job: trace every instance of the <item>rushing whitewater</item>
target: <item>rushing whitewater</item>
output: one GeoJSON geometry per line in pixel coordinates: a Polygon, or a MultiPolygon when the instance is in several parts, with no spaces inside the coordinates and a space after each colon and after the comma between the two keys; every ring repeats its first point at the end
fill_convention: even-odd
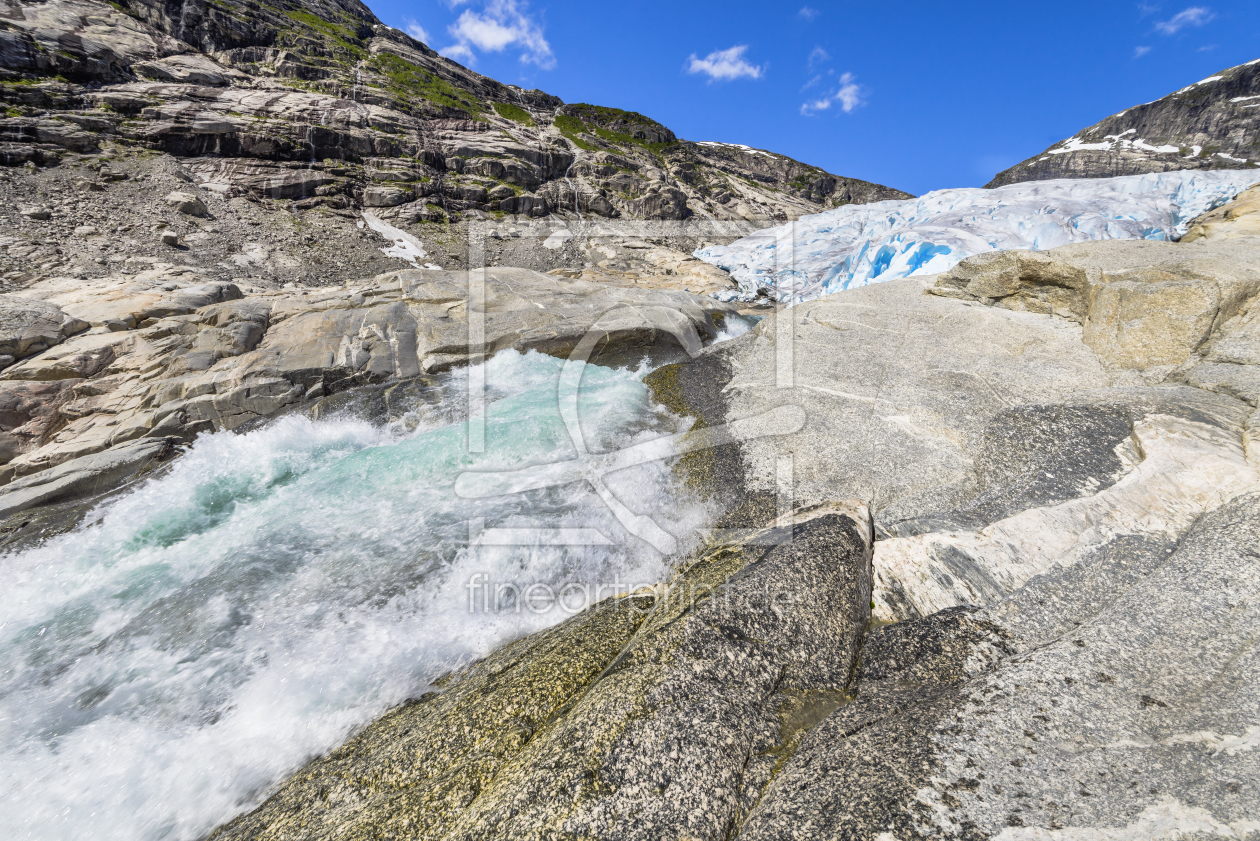
{"type": "Polygon", "coordinates": [[[998,249],[1042,250],[1080,241],[1139,238],[1165,240],[1181,236],[1193,218],[1222,204],[1260,180],[1260,170],[1181,171],[1101,179],[1057,180],[1020,183],[989,190],[974,188],[934,191],[916,199],[845,206],[764,230],[726,245],[698,249],[694,255],[731,273],[740,288],[714,294],[721,299],[751,301],[763,293],[780,302],[801,302],[834,292],[912,275],[944,272],[968,256],[998,249]]]}
{"type": "MultiPolygon", "coordinates": [[[[454,486],[467,471],[508,470],[574,458],[576,450],[556,405],[565,398],[558,359],[506,351],[484,365],[489,390],[484,455],[469,455],[460,407],[468,373],[455,374],[388,425],[359,420],[286,418],[253,433],[204,435],[165,474],[94,511],[80,528],[20,554],[1,558],[0,618],[0,838],[194,839],[258,801],[270,785],[389,707],[423,691],[433,677],[513,639],[563,619],[592,598],[663,580],[671,560],[627,532],[587,483],[577,482],[489,499],[461,499],[454,486]],[[608,539],[556,546],[528,536],[530,529],[586,529],[608,539]],[[563,605],[518,596],[533,583],[566,595],[563,605]],[[483,545],[477,536],[495,530],[518,538],[483,545]]],[[[680,431],[679,420],[652,404],[637,373],[588,366],[577,401],[585,445],[591,453],[610,452],[680,431]]],[[[714,512],[677,485],[667,463],[656,461],[606,475],[606,486],[629,508],[652,519],[689,549],[714,512]]]]}

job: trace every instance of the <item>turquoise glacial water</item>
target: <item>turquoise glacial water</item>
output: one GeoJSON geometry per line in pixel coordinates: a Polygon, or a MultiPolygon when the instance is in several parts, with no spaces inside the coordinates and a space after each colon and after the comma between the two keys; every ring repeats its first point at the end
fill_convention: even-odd
{"type": "MultiPolygon", "coordinates": [[[[513,639],[561,620],[577,607],[573,593],[609,592],[664,580],[673,559],[628,532],[587,482],[580,480],[484,499],[461,499],[455,481],[467,471],[505,471],[575,459],[576,448],[558,410],[561,362],[545,355],[508,352],[484,365],[489,397],[483,454],[468,453],[462,398],[468,372],[450,374],[437,402],[420,402],[391,422],[374,424],[348,414],[319,420],[290,416],[251,433],[203,435],[166,473],[95,509],[81,528],[0,561],[0,792],[0,839],[193,839],[256,802],[281,778],[388,708],[421,692],[435,676],[513,639]],[[604,538],[585,545],[554,545],[540,529],[593,529],[604,538]],[[512,598],[533,583],[570,594],[562,606],[512,598]]],[[[596,455],[662,438],[683,428],[678,419],[652,404],[637,372],[588,366],[577,398],[587,450],[596,455]]],[[[715,514],[710,505],[681,489],[664,458],[605,475],[606,485],[631,512],[650,517],[686,551],[715,514]]]]}

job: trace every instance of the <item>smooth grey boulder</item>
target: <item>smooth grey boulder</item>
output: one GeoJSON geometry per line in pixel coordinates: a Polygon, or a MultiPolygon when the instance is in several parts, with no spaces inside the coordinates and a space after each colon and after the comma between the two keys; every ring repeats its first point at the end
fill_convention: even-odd
{"type": "Polygon", "coordinates": [[[149,438],[100,453],[83,456],[49,469],[12,482],[0,489],[0,518],[6,518],[21,511],[74,497],[91,496],[107,492],[140,475],[152,466],[171,454],[173,442],[164,438],[149,438]]]}
{"type": "Polygon", "coordinates": [[[19,360],[57,345],[69,337],[88,329],[88,323],[67,314],[54,304],[10,295],[0,295],[0,354],[19,360]]]}
{"type": "Polygon", "coordinates": [[[177,191],[168,194],[165,198],[166,204],[181,213],[196,217],[204,217],[208,215],[208,210],[204,202],[193,193],[177,191]]]}

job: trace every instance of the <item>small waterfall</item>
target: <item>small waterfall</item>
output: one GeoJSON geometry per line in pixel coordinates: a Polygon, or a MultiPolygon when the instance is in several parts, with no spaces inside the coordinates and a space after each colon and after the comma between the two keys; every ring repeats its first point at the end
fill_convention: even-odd
{"type": "Polygon", "coordinates": [[[577,153],[566,169],[564,177],[570,188],[573,193],[574,201],[574,209],[578,216],[579,222],[584,221],[579,206],[579,198],[577,189],[574,183],[569,176],[569,172],[577,161],[577,153]]]}

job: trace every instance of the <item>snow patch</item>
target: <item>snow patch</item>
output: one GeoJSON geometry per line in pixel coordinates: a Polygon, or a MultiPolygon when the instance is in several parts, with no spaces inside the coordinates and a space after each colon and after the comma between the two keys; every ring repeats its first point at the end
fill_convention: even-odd
{"type": "Polygon", "coordinates": [[[1223,76],[1212,76],[1190,85],[1176,92],[1174,96],[1184,93],[1191,90],[1200,85],[1206,84],[1221,80],[1223,76]]]}
{"type": "Polygon", "coordinates": [[[1067,179],[1018,183],[994,189],[967,188],[936,191],[915,199],[844,206],[760,231],[724,246],[713,246],[695,251],[695,256],[729,272],[740,288],[716,293],[723,300],[752,301],[761,293],[781,302],[796,303],[846,289],[914,275],[944,272],[971,255],[1002,249],[1044,250],[1073,242],[1114,239],[1170,240],[1183,234],[1193,218],[1228,201],[1260,180],[1257,170],[1188,170],[1100,179],[1067,179]]]}
{"type": "Polygon", "coordinates": [[[568,228],[562,228],[549,235],[543,243],[543,247],[552,250],[560,249],[567,242],[573,238],[573,234],[568,228]]]}
{"type": "Polygon", "coordinates": [[[1198,145],[1191,146],[1192,151],[1190,155],[1186,156],[1186,159],[1192,159],[1198,157],[1202,151],[1202,146],[1198,145]]]}
{"type": "Polygon", "coordinates": [[[749,154],[760,155],[772,158],[777,157],[771,153],[761,150],[755,149],[746,145],[727,143],[712,141],[696,141],[696,145],[731,148],[739,150],[749,154]]]}
{"type": "MultiPolygon", "coordinates": [[[[364,224],[373,231],[392,242],[391,247],[379,249],[387,256],[406,261],[419,268],[422,260],[428,256],[421,243],[416,237],[385,222],[373,214],[365,211],[362,215],[364,224]]],[[[428,263],[422,266],[427,269],[440,270],[439,266],[428,263]]]]}
{"type": "Polygon", "coordinates": [[[1232,103],[1237,103],[1256,99],[1260,99],[1260,95],[1254,95],[1252,96],[1248,96],[1236,97],[1229,100],[1232,103]]]}
{"type": "Polygon", "coordinates": [[[1169,145],[1153,146],[1144,142],[1141,138],[1133,142],[1134,147],[1145,151],[1149,151],[1162,154],[1178,152],[1180,147],[1173,145],[1169,145]]]}
{"type": "Polygon", "coordinates": [[[1064,141],[1061,148],[1048,150],[1048,154],[1055,155],[1085,150],[1110,150],[1113,145],[1113,141],[1107,140],[1097,143],[1088,143],[1076,137],[1072,137],[1064,141]]]}
{"type": "Polygon", "coordinates": [[[1048,154],[1055,155],[1087,150],[1110,151],[1128,151],[1135,149],[1162,154],[1172,153],[1179,151],[1179,147],[1172,145],[1164,145],[1156,146],[1149,144],[1142,138],[1130,139],[1125,135],[1136,134],[1136,129],[1131,128],[1117,134],[1111,135],[1105,135],[1103,141],[1090,143],[1076,137],[1065,140],[1060,148],[1049,150],[1048,154]]]}

